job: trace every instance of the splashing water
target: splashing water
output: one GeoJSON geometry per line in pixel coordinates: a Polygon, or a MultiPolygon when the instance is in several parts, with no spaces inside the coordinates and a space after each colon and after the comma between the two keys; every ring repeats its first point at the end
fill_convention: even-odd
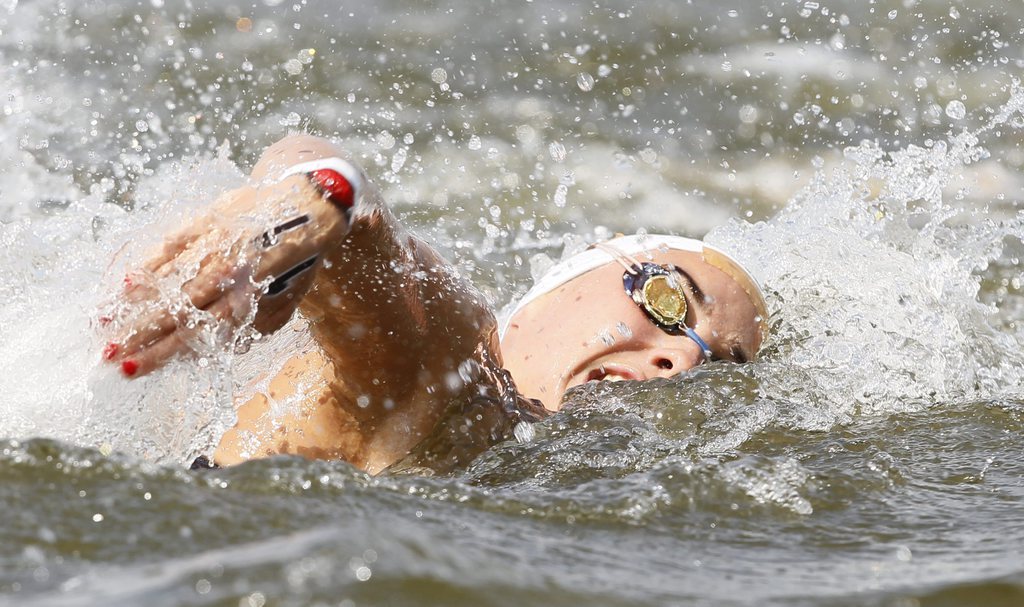
{"type": "Polygon", "coordinates": [[[827,175],[820,167],[813,181],[774,219],[753,225],[735,221],[711,233],[707,240],[733,253],[772,291],[774,335],[768,345],[762,388],[765,397],[793,404],[805,415],[808,401],[815,411],[801,425],[827,424],[858,414],[881,414],[919,409],[935,403],[1019,397],[1024,359],[1024,334],[1005,319],[1012,306],[1004,305],[1005,311],[979,300],[981,273],[1003,254],[1005,245],[1021,241],[1024,212],[999,220],[978,218],[987,210],[964,207],[962,193],[950,194],[966,167],[988,156],[978,137],[1019,118],[1024,104],[1024,90],[1014,85],[1009,100],[982,130],[954,135],[949,140],[887,153],[871,142],[845,150],[845,162],[827,175]]]}
{"type": "MultiPolygon", "coordinates": [[[[984,273],[1024,236],[1024,213],[980,220],[962,190],[950,191],[963,180],[964,171],[987,156],[978,139],[986,133],[1018,121],[1024,104],[1024,90],[1014,87],[1009,100],[982,129],[950,136],[949,140],[887,153],[873,142],[845,150],[843,163],[827,174],[821,161],[814,179],[775,218],[755,224],[734,221],[712,231],[705,239],[735,256],[768,288],[773,330],[760,361],[740,367],[710,367],[644,388],[585,386],[569,394],[563,422],[530,453],[503,457],[495,469],[525,468],[517,476],[560,490],[590,475],[628,474],[630,491],[642,493],[663,485],[662,467],[681,457],[688,471],[707,465],[698,484],[720,484],[763,504],[773,504],[802,515],[812,514],[812,474],[790,455],[736,457],[740,449],[758,451],[766,447],[747,445],[790,431],[834,431],[840,426],[865,423],[895,414],[958,410],[977,402],[1001,402],[1021,398],[1024,336],[1018,323],[1021,296],[1005,296],[998,306],[981,298],[984,273]],[[662,461],[652,455],[658,451],[673,454],[662,461]]],[[[900,475],[891,457],[882,451],[868,465],[882,475],[900,475]]],[[[578,252],[585,240],[569,234],[563,238],[563,258],[578,252]]],[[[541,253],[530,260],[535,277],[544,273],[553,261],[541,253]]],[[[645,520],[680,500],[670,494],[640,517],[645,520]]],[[[616,516],[632,516],[632,506],[616,511],[616,516]]]]}
{"type": "MultiPolygon", "coordinates": [[[[99,361],[103,342],[96,325],[101,304],[109,300],[127,264],[161,241],[161,235],[215,197],[223,186],[240,183],[239,171],[223,156],[166,164],[158,173],[141,181],[133,212],[103,201],[101,192],[79,198],[57,213],[47,212],[44,203],[0,226],[0,263],[6,270],[3,289],[11,295],[0,313],[0,336],[6,346],[0,350],[0,361],[9,372],[0,379],[2,434],[11,437],[47,436],[100,449],[134,453],[155,461],[182,461],[209,448],[230,423],[232,394],[231,355],[215,344],[196,364],[176,364],[165,372],[129,383],[99,361]]],[[[38,195],[46,190],[28,189],[38,195]]]]}
{"type": "Polygon", "coordinates": [[[644,2],[463,3],[451,11],[430,11],[406,0],[338,9],[328,0],[253,2],[0,1],[0,243],[0,504],[0,604],[390,604],[394,603],[604,605],[1022,605],[1021,457],[1022,203],[1021,96],[1001,88],[1020,68],[1020,3],[918,1],[880,8],[879,3],[769,2],[755,3],[644,2]],[[336,137],[359,156],[403,221],[430,238],[499,303],[525,290],[528,271],[551,262],[534,254],[640,227],[708,238],[746,262],[767,285],[775,335],[755,364],[710,364],[672,380],[586,385],[569,394],[566,410],[488,451],[453,477],[369,476],[344,463],[276,457],[212,472],[186,472],[180,464],[216,440],[246,382],[309,338],[298,322],[239,357],[214,339],[195,357],[135,383],[102,368],[94,314],[121,280],[117,272],[177,223],[241,180],[239,166],[292,127],[336,137]],[[815,155],[817,178],[796,197],[815,155]],[[232,153],[213,151],[228,138],[232,153]]]}
{"type": "MultiPolygon", "coordinates": [[[[1008,103],[978,132],[965,132],[923,148],[914,146],[887,154],[871,142],[845,151],[846,162],[827,176],[821,166],[813,182],[774,219],[753,225],[735,221],[710,233],[708,240],[739,257],[772,292],[774,334],[765,361],[758,366],[761,407],[744,411],[731,429],[704,447],[706,452],[739,444],[777,418],[801,428],[825,428],[860,414],[881,414],[979,398],[1009,397],[1020,392],[1021,334],[997,329],[999,309],[979,302],[979,272],[1000,256],[1006,238],[1021,238],[1021,215],[1001,221],[957,221],[965,209],[955,208],[946,192],[964,167],[986,156],[978,137],[1020,115],[1024,94],[1015,87],[1008,103]]],[[[231,401],[237,389],[231,352],[211,351],[196,364],[174,365],[164,373],[128,385],[98,367],[99,339],[89,329],[97,305],[106,297],[111,258],[126,240],[155,244],[163,230],[241,178],[223,150],[219,158],[167,164],[157,175],[141,180],[133,213],[103,202],[99,192],[81,197],[63,186],[62,195],[75,200],[59,213],[34,212],[11,220],[0,229],[6,273],[4,288],[13,295],[2,313],[4,349],[0,353],[9,372],[0,383],[5,436],[44,436],[136,453],[157,461],[182,461],[209,449],[231,419],[231,401]]],[[[278,351],[303,332],[297,328],[281,332],[291,336],[261,347],[278,351]]],[[[563,238],[569,255],[584,241],[570,235],[563,238]]],[[[250,369],[240,375],[255,376],[259,370],[250,369]]]]}

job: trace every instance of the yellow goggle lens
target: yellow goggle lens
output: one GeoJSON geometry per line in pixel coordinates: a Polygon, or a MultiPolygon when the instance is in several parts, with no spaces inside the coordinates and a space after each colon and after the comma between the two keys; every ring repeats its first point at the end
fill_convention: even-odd
{"type": "Polygon", "coordinates": [[[644,308],[662,324],[673,325],[683,322],[687,311],[687,303],[679,281],[673,280],[668,276],[652,276],[644,283],[643,288],[644,308]]]}

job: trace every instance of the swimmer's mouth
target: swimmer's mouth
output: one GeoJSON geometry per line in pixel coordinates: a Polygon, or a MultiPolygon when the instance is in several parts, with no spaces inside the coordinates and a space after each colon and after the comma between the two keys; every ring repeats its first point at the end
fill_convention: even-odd
{"type": "Polygon", "coordinates": [[[611,382],[624,381],[641,381],[647,378],[632,368],[623,365],[613,364],[603,364],[589,372],[585,378],[585,382],[598,381],[607,381],[611,382]]]}

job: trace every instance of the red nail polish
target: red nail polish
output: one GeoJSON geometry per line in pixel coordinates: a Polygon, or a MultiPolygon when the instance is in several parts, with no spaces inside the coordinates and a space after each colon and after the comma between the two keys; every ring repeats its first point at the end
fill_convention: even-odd
{"type": "Polygon", "coordinates": [[[112,320],[112,318],[108,316],[101,316],[98,320],[101,326],[107,326],[112,320]]]}
{"type": "Polygon", "coordinates": [[[133,360],[126,360],[122,362],[121,368],[124,374],[128,376],[133,376],[137,371],[139,366],[137,362],[133,360]]]}
{"type": "Polygon", "coordinates": [[[103,350],[102,356],[106,360],[113,360],[117,353],[119,349],[118,345],[114,343],[108,343],[103,350]]]}

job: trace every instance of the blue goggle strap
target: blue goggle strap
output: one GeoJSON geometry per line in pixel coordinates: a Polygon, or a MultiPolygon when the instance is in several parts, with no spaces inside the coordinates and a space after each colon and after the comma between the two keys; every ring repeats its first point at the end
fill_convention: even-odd
{"type": "Polygon", "coordinates": [[[710,360],[712,356],[712,352],[708,344],[691,328],[680,323],[679,327],[684,333],[688,337],[697,343],[701,350],[705,360],[710,360]]]}

